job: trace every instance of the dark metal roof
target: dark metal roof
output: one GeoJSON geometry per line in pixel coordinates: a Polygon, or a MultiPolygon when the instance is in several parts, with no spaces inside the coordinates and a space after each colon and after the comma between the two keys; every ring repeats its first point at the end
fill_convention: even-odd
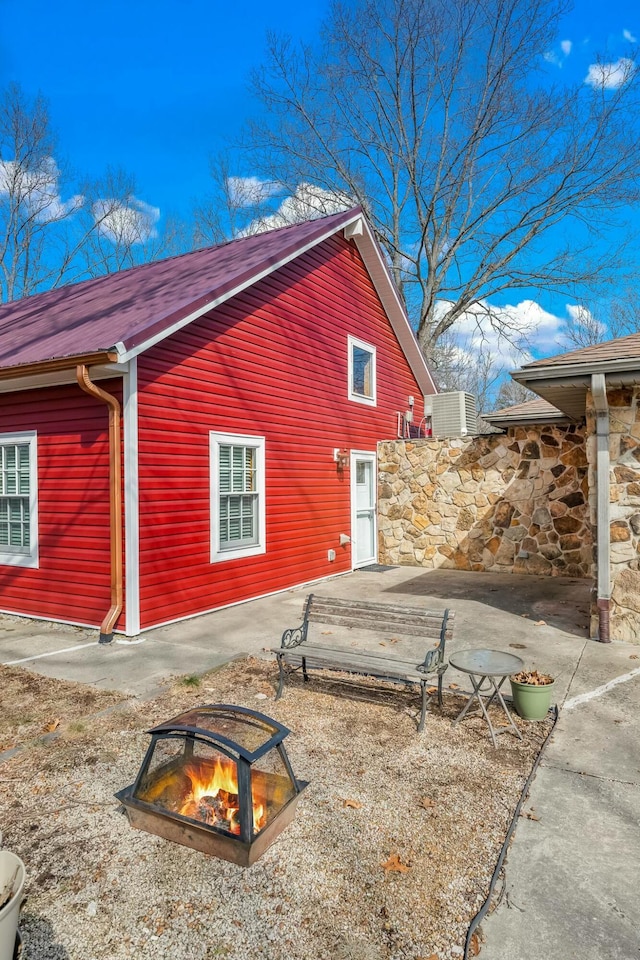
{"type": "Polygon", "coordinates": [[[335,233],[361,213],[359,207],[338,214],[235,240],[227,243],[60,288],[0,306],[0,369],[109,350],[121,342],[128,351],[171,329],[172,325],[236,289],[257,280],[277,264],[293,257],[322,238],[335,233]]]}

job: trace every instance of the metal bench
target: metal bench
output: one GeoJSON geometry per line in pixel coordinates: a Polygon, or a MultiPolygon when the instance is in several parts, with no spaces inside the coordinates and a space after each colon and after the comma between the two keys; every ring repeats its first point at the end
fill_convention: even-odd
{"type": "Polygon", "coordinates": [[[443,677],[448,665],[445,659],[445,642],[452,637],[454,613],[448,609],[438,612],[403,605],[328,598],[310,594],[305,603],[302,625],[284,630],[280,648],[273,649],[279,664],[279,683],[276,700],[282,695],[287,672],[301,670],[306,682],[311,669],[356,674],[408,685],[420,685],[422,701],[418,731],[424,729],[427,701],[427,687],[437,677],[439,704],[442,708],[442,687],[443,677]],[[390,654],[307,642],[310,622],[345,627],[359,634],[365,631],[417,637],[438,641],[427,652],[422,662],[390,654]]]}

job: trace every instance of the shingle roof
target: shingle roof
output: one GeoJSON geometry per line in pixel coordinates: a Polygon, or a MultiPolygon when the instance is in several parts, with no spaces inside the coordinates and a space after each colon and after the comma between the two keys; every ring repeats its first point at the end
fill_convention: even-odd
{"type": "Polygon", "coordinates": [[[584,348],[557,355],[532,362],[523,366],[523,370],[538,369],[543,367],[569,364],[587,364],[600,361],[631,359],[637,358],[640,362],[640,333],[635,333],[624,337],[615,339],[584,348]]]}
{"type": "Polygon", "coordinates": [[[567,418],[563,412],[544,399],[538,398],[496,411],[481,414],[484,419],[490,422],[507,420],[511,421],[550,420],[556,418],[567,418]]]}
{"type": "Polygon", "coordinates": [[[121,343],[130,351],[168,328],[175,322],[262,275],[274,266],[337,231],[357,217],[362,211],[357,207],[342,213],[236,240],[222,245],[201,250],[53,290],[0,306],[0,368],[36,363],[106,351],[121,343]]]}

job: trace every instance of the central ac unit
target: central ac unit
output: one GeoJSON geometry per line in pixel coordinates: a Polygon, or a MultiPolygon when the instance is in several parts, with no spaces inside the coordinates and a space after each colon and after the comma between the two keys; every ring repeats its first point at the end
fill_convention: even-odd
{"type": "Polygon", "coordinates": [[[461,391],[454,391],[425,397],[425,416],[431,418],[431,436],[436,437],[462,437],[475,434],[477,430],[477,424],[476,401],[474,395],[461,391]]]}

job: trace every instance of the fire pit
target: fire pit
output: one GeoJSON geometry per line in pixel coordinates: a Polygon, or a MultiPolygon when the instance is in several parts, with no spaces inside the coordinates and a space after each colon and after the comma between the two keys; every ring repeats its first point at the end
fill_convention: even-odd
{"type": "Polygon", "coordinates": [[[126,809],[130,825],[247,867],[255,862],[293,818],[299,795],[308,783],[295,779],[283,743],[290,730],[268,717],[250,709],[223,704],[196,707],[148,731],[152,739],[135,782],[116,794],[126,809]]]}

